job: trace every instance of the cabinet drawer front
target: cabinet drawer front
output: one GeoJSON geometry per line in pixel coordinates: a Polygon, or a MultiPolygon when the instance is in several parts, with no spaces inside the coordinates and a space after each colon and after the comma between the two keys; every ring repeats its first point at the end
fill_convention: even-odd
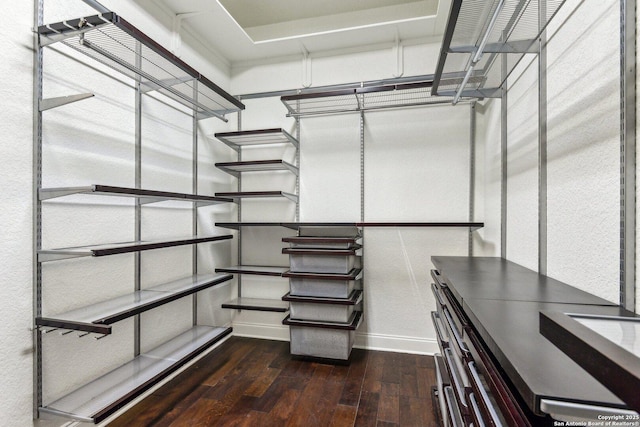
{"type": "Polygon", "coordinates": [[[449,337],[450,347],[453,347],[460,358],[466,361],[472,360],[470,352],[467,343],[463,339],[463,333],[457,327],[449,310],[445,307],[443,310],[443,317],[441,317],[442,322],[445,326],[445,330],[449,337]]]}
{"type": "Polygon", "coordinates": [[[444,296],[441,289],[436,283],[432,283],[431,286],[432,292],[434,295],[436,299],[436,304],[440,306],[446,306],[447,304],[444,296]]]}
{"type": "Polygon", "coordinates": [[[482,413],[479,405],[474,393],[469,393],[469,399],[471,411],[471,417],[473,421],[473,427],[486,427],[482,413]]]}
{"type": "MultiPolygon", "coordinates": [[[[488,395],[492,396],[495,400],[495,405],[493,405],[497,413],[502,416],[502,424],[510,426],[531,426],[530,422],[517,403],[515,397],[504,381],[501,375],[486,351],[484,349],[482,343],[473,330],[468,330],[465,338],[474,345],[470,346],[471,350],[475,369],[485,379],[486,383],[485,389],[488,395]]],[[[478,397],[480,405],[482,406],[482,400],[478,397]]],[[[488,423],[487,418],[484,423],[488,423]]]]}
{"type": "Polygon", "coordinates": [[[446,370],[445,363],[441,354],[436,354],[434,357],[438,395],[438,400],[440,408],[440,412],[442,419],[441,426],[449,426],[449,414],[445,397],[444,388],[450,385],[450,380],[446,370]]]}
{"type": "Polygon", "coordinates": [[[431,275],[436,284],[440,287],[447,287],[447,285],[443,277],[439,271],[434,269],[433,269],[429,271],[431,275]]]}
{"type": "Polygon", "coordinates": [[[477,404],[479,413],[485,421],[484,425],[496,427],[501,427],[503,424],[500,416],[499,415],[499,409],[495,407],[495,405],[490,395],[490,393],[485,386],[477,369],[475,362],[468,362],[467,367],[470,381],[473,392],[474,398],[470,399],[472,402],[472,407],[474,402],[477,404]]]}
{"type": "Polygon", "coordinates": [[[468,414],[468,408],[467,393],[469,390],[469,383],[466,374],[460,368],[459,363],[456,359],[455,353],[449,348],[445,350],[444,356],[445,364],[451,380],[451,386],[453,390],[461,412],[464,414],[468,414]]]}
{"type": "Polygon", "coordinates": [[[438,342],[441,352],[445,351],[443,350],[449,347],[449,342],[448,338],[445,334],[445,330],[439,315],[437,312],[431,312],[432,321],[436,332],[438,342]]]}
{"type": "Polygon", "coordinates": [[[454,393],[451,386],[445,387],[444,392],[446,402],[449,415],[450,425],[454,427],[464,427],[465,425],[462,415],[456,403],[454,393]]]}

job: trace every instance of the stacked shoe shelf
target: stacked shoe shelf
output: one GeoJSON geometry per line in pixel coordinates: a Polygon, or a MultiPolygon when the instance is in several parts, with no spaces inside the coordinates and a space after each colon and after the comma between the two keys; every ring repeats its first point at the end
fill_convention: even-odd
{"type": "Polygon", "coordinates": [[[290,314],[283,320],[283,324],[288,325],[290,332],[290,348],[292,356],[348,361],[354,343],[355,333],[362,320],[362,301],[363,293],[360,287],[361,270],[360,266],[362,251],[359,228],[353,226],[331,227],[301,226],[296,237],[282,238],[283,242],[289,243],[291,247],[281,250],[290,257],[290,270],[283,275],[290,279],[290,292],[281,298],[290,304],[290,314]]]}

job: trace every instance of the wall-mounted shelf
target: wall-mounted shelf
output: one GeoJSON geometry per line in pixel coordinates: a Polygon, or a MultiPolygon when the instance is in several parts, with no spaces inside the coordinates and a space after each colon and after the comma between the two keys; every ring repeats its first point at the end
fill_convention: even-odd
{"type": "Polygon", "coordinates": [[[157,91],[197,111],[199,119],[214,116],[221,118],[226,114],[244,109],[244,105],[128,22],[112,12],[101,14],[40,26],[38,30],[40,45],[45,46],[60,42],[132,78],[141,77],[141,83],[146,91],[157,91]]]}
{"type": "Polygon", "coordinates": [[[237,151],[243,146],[279,144],[289,143],[298,148],[299,145],[298,140],[283,129],[279,128],[274,128],[270,129],[265,129],[218,133],[214,134],[214,137],[226,144],[230,147],[237,151]]]}
{"type": "Polygon", "coordinates": [[[241,274],[256,275],[271,276],[280,277],[290,268],[286,267],[262,266],[240,265],[229,267],[220,267],[215,269],[216,272],[221,273],[241,274]]]}
{"type": "Polygon", "coordinates": [[[232,222],[220,222],[215,224],[215,226],[232,229],[238,229],[241,227],[283,227],[297,230],[301,227],[308,226],[325,226],[329,227],[338,226],[350,226],[361,227],[382,228],[386,227],[413,228],[468,228],[472,231],[485,227],[483,222],[340,222],[336,223],[322,222],[232,222]]]}
{"type": "Polygon", "coordinates": [[[501,97],[501,85],[526,53],[537,53],[539,48],[537,42],[541,33],[563,4],[565,0],[541,0],[537,1],[521,0],[508,1],[504,0],[453,0],[432,88],[433,95],[448,96],[453,97],[454,104],[463,98],[478,98],[501,97]],[[506,73],[501,72],[504,65],[506,73]]]}
{"type": "Polygon", "coordinates": [[[373,86],[351,89],[347,89],[282,96],[281,100],[288,110],[288,116],[297,117],[331,114],[353,113],[364,111],[427,105],[448,103],[450,100],[432,96],[431,89],[432,81],[424,81],[422,82],[373,86]]]}
{"type": "Polygon", "coordinates": [[[98,303],[51,317],[36,318],[36,326],[105,334],[110,334],[112,324],[143,312],[230,280],[233,276],[226,274],[202,274],[174,281],[98,303]]]}
{"type": "Polygon", "coordinates": [[[39,189],[39,197],[41,201],[77,194],[89,194],[107,196],[134,197],[140,199],[145,203],[150,203],[166,201],[170,200],[179,201],[195,202],[199,205],[206,205],[222,203],[232,203],[233,199],[191,194],[121,187],[94,184],[96,185],[73,187],[45,188],[39,189]]]}
{"type": "Polygon", "coordinates": [[[150,351],[144,353],[125,364],[49,404],[39,408],[40,412],[86,422],[99,423],[156,384],[189,361],[232,332],[232,328],[201,326],[195,326],[185,332],[150,351]]]}
{"type": "Polygon", "coordinates": [[[277,312],[284,313],[289,311],[289,303],[280,300],[249,298],[241,297],[222,304],[222,308],[254,311],[277,312]]]}
{"type": "Polygon", "coordinates": [[[298,201],[298,196],[294,194],[282,191],[252,191],[248,192],[226,192],[216,193],[216,197],[229,198],[235,199],[256,198],[285,198],[295,203],[299,202],[298,201]]]}
{"type": "Polygon", "coordinates": [[[289,171],[298,176],[298,167],[295,166],[283,160],[258,160],[256,161],[226,162],[220,163],[216,163],[215,166],[220,169],[237,177],[242,172],[278,171],[289,171]]]}
{"type": "Polygon", "coordinates": [[[62,260],[71,258],[86,257],[90,256],[97,257],[165,248],[193,244],[212,242],[231,239],[233,235],[220,235],[218,236],[206,236],[200,237],[196,236],[188,238],[174,240],[152,241],[140,241],[108,244],[87,246],[55,249],[46,249],[38,251],[38,261],[42,262],[62,260]]]}

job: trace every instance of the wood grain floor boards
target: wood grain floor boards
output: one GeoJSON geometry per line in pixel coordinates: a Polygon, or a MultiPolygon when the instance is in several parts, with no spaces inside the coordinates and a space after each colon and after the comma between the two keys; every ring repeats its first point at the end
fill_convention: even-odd
{"type": "Polygon", "coordinates": [[[350,365],[344,365],[294,360],[289,356],[289,343],[246,338],[232,337],[112,422],[110,426],[121,427],[200,427],[215,426],[266,427],[322,427],[326,426],[345,427],[362,426],[383,427],[412,426],[421,427],[436,426],[430,392],[435,383],[433,357],[353,349],[350,365]]]}

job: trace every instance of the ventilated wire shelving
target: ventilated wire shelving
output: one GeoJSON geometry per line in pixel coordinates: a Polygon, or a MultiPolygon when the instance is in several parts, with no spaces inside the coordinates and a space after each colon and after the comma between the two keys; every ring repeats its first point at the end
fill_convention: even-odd
{"type": "Polygon", "coordinates": [[[128,22],[113,12],[107,13],[39,26],[38,30],[40,45],[45,46],[60,42],[132,78],[139,78],[144,92],[157,91],[188,107],[196,110],[199,118],[215,117],[222,118],[226,114],[244,109],[244,105],[128,22]]]}
{"type": "Polygon", "coordinates": [[[539,36],[563,4],[565,0],[453,0],[433,84],[432,93],[436,95],[453,97],[454,104],[464,98],[476,98],[499,97],[501,86],[525,54],[539,52],[539,36]]]}
{"type": "Polygon", "coordinates": [[[288,116],[299,117],[317,115],[351,113],[365,111],[449,103],[450,99],[432,96],[431,92],[432,80],[419,82],[388,85],[369,86],[360,88],[306,93],[282,96],[281,100],[288,110],[288,116]]]}

